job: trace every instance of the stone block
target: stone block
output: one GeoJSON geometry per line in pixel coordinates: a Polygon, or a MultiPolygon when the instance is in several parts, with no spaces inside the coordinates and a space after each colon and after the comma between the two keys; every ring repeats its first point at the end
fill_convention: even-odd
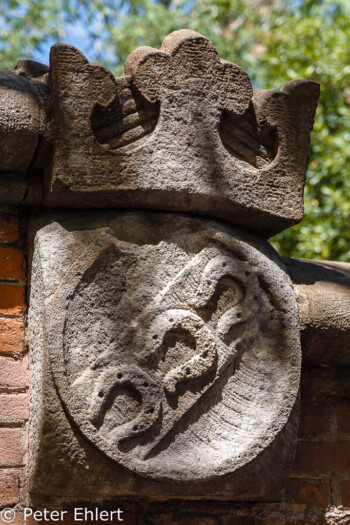
{"type": "Polygon", "coordinates": [[[305,365],[313,367],[348,367],[350,363],[350,264],[326,261],[289,259],[285,258],[284,261],[294,285],[299,310],[301,330],[301,337],[303,353],[303,361],[305,365]]]}
{"type": "Polygon", "coordinates": [[[310,137],[319,91],[318,83],[300,80],[288,82],[280,91],[263,90],[254,94],[247,73],[239,66],[219,58],[214,47],[208,39],[193,31],[179,30],[166,37],[160,50],[142,47],[131,54],[125,64],[125,75],[117,79],[102,66],[91,64],[80,51],[68,45],[58,44],[52,47],[50,58],[50,81],[54,115],[53,123],[55,139],[53,166],[45,202],[50,206],[139,208],[188,212],[222,218],[270,236],[300,221],[303,216],[303,191],[309,152],[310,137]]]}
{"type": "Polygon", "coordinates": [[[1,157],[0,176],[0,202],[18,204],[25,198],[28,187],[26,175],[35,157],[38,153],[39,137],[46,133],[47,115],[47,109],[40,88],[22,73],[18,71],[0,71],[0,153],[1,157]]]}
{"type": "Polygon", "coordinates": [[[34,505],[58,501],[107,500],[117,496],[199,499],[278,500],[285,478],[292,466],[297,433],[300,372],[300,348],[297,306],[291,282],[274,250],[264,241],[213,221],[180,215],[145,212],[111,212],[107,214],[72,215],[39,229],[35,242],[32,272],[28,338],[31,342],[31,406],[28,499],[34,505]]]}

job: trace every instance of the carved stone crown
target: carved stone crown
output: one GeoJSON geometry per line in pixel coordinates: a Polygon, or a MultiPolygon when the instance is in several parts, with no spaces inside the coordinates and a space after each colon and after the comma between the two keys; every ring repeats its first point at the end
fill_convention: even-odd
{"type": "Polygon", "coordinates": [[[266,234],[274,234],[301,221],[303,214],[303,193],[311,132],[319,91],[318,83],[300,80],[288,82],[280,91],[262,90],[254,94],[247,73],[238,66],[219,58],[215,48],[208,39],[193,31],[181,30],[173,33],[165,39],[160,50],[142,47],[133,52],[125,62],[125,75],[117,79],[104,67],[89,63],[81,52],[67,44],[57,44],[51,48],[49,77],[50,107],[47,116],[53,139],[53,160],[46,172],[46,187],[44,203],[49,206],[141,208],[189,212],[221,218],[266,234]]]}
{"type": "Polygon", "coordinates": [[[301,363],[300,326],[295,293],[282,261],[264,238],[216,220],[195,216],[200,214],[228,220],[267,235],[300,221],[303,213],[302,199],[310,136],[319,88],[314,82],[292,81],[278,91],[261,91],[253,95],[248,75],[235,64],[220,60],[210,41],[196,33],[179,30],[165,39],[161,50],[144,47],[133,52],[125,63],[125,75],[117,79],[103,67],[89,63],[77,49],[63,44],[52,47],[49,72],[32,63],[21,63],[5,82],[26,88],[31,102],[39,91],[45,112],[32,113],[32,140],[21,169],[30,158],[37,136],[42,136],[26,177],[46,175],[44,205],[55,207],[143,208],[135,211],[105,210],[62,214],[60,209],[44,216],[30,222],[30,231],[36,234],[31,265],[31,291],[28,325],[32,373],[30,447],[26,489],[30,506],[58,502],[105,501],[121,495],[154,499],[226,499],[230,501],[279,501],[286,477],[291,470],[297,438],[301,363]],[[160,213],[160,209],[194,214],[160,213]]]}

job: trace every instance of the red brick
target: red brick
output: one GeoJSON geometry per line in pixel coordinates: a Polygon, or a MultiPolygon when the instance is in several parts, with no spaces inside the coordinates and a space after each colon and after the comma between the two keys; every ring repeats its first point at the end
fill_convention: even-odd
{"type": "Polygon", "coordinates": [[[24,279],[24,266],[23,251],[11,248],[0,248],[0,279],[24,279]]]}
{"type": "Polygon", "coordinates": [[[297,448],[294,466],[295,470],[314,471],[334,471],[336,462],[335,458],[336,444],[332,443],[308,442],[299,442],[297,448]]]}
{"type": "Polygon", "coordinates": [[[294,468],[297,470],[313,472],[321,471],[336,472],[346,472],[350,470],[350,442],[329,443],[315,442],[299,442],[297,449],[294,468]]]}
{"type": "Polygon", "coordinates": [[[22,464],[22,446],[21,442],[22,438],[22,428],[0,428],[0,466],[17,466],[22,464]]]}
{"type": "Polygon", "coordinates": [[[24,324],[22,321],[11,319],[0,318],[0,354],[13,353],[21,353],[24,349],[24,324]]]}
{"type": "Polygon", "coordinates": [[[17,360],[9,357],[0,357],[0,388],[7,388],[11,389],[16,388],[23,389],[29,386],[28,357],[21,359],[17,360]]]}
{"type": "Polygon", "coordinates": [[[328,480],[305,479],[291,478],[288,483],[287,488],[287,501],[291,503],[304,504],[310,508],[313,507],[320,507],[324,508],[328,506],[329,500],[330,485],[328,480]]]}
{"type": "Polygon", "coordinates": [[[245,517],[233,516],[226,517],[224,516],[220,522],[220,524],[225,525],[255,525],[256,521],[254,517],[248,517],[250,516],[245,517]]]}
{"type": "Polygon", "coordinates": [[[0,313],[4,315],[13,316],[18,316],[22,315],[25,311],[25,290],[24,286],[14,285],[0,284],[0,313]]]}
{"type": "Polygon", "coordinates": [[[0,422],[9,422],[13,421],[26,420],[28,419],[29,405],[29,394],[4,394],[0,396],[0,422]]]}
{"type": "Polygon", "coordinates": [[[0,471],[0,509],[17,503],[19,499],[19,475],[18,471],[6,470],[8,471],[0,471]]]}
{"type": "Polygon", "coordinates": [[[0,242],[5,243],[11,243],[17,241],[19,238],[19,222],[17,216],[4,214],[0,214],[0,242]]]}
{"type": "Polygon", "coordinates": [[[347,481],[342,481],[340,485],[341,487],[341,497],[342,505],[346,507],[350,507],[350,480],[345,480],[347,481]]]}
{"type": "Polygon", "coordinates": [[[320,434],[324,434],[328,432],[329,428],[328,413],[328,405],[324,402],[320,403],[305,402],[305,401],[301,403],[301,411],[300,418],[299,435],[304,436],[320,434]]]}
{"type": "Polygon", "coordinates": [[[342,403],[341,403],[336,406],[337,426],[338,433],[350,433],[350,404],[342,403]]]}

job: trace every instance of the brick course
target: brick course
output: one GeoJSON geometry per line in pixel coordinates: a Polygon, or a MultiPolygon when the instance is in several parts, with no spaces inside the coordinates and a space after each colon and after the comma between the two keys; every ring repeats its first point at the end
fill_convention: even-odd
{"type": "Polygon", "coordinates": [[[350,507],[350,480],[346,480],[341,482],[341,497],[342,505],[346,507],[350,507]]]}
{"type": "Polygon", "coordinates": [[[25,312],[26,308],[25,301],[25,287],[21,285],[0,284],[0,315],[9,316],[22,316],[25,312]]]}
{"type": "Polygon", "coordinates": [[[23,359],[15,359],[8,357],[0,357],[0,390],[15,390],[13,389],[21,390],[25,390],[29,385],[28,358],[27,356],[23,359]]]}
{"type": "Polygon", "coordinates": [[[16,242],[19,238],[19,220],[18,216],[10,214],[0,213],[0,243],[4,243],[4,244],[16,242]]]}
{"type": "Polygon", "coordinates": [[[14,319],[0,318],[0,355],[2,355],[22,353],[24,349],[24,324],[23,320],[14,319]]]}
{"type": "Polygon", "coordinates": [[[336,407],[337,425],[337,430],[339,434],[350,434],[350,401],[347,403],[338,403],[336,407]]]}
{"type": "Polygon", "coordinates": [[[316,471],[327,472],[350,472],[350,442],[329,443],[323,442],[299,442],[296,455],[295,464],[295,468],[298,470],[312,472],[316,471]]]}
{"type": "MultiPolygon", "coordinates": [[[[0,213],[0,508],[11,507],[19,502],[24,448],[26,437],[26,431],[25,422],[28,418],[29,393],[28,357],[22,358],[25,348],[24,334],[25,324],[25,275],[24,252],[18,248],[23,244],[20,237],[19,218],[13,213],[0,213]]],[[[14,524],[23,524],[23,515],[17,514],[14,524]]]]}
{"type": "Polygon", "coordinates": [[[24,261],[23,252],[20,250],[12,248],[0,248],[0,279],[11,280],[24,280],[24,261]]]}
{"type": "Polygon", "coordinates": [[[307,436],[326,435],[329,431],[329,415],[328,404],[325,402],[314,402],[305,400],[301,405],[300,418],[299,435],[302,437],[307,436]]]}
{"type": "Polygon", "coordinates": [[[327,507],[329,502],[330,488],[330,482],[326,479],[307,479],[291,478],[288,483],[287,490],[287,501],[290,503],[303,504],[312,507],[327,507]]]}
{"type": "Polygon", "coordinates": [[[29,394],[24,394],[20,393],[18,394],[7,394],[0,395],[0,423],[7,422],[11,422],[24,421],[28,419],[29,407],[29,394]]]}
{"type": "Polygon", "coordinates": [[[18,428],[0,428],[0,466],[18,466],[22,465],[22,447],[23,431],[22,427],[18,428]]]}
{"type": "Polygon", "coordinates": [[[0,509],[18,503],[19,499],[19,470],[10,470],[6,470],[0,471],[0,509]]]}

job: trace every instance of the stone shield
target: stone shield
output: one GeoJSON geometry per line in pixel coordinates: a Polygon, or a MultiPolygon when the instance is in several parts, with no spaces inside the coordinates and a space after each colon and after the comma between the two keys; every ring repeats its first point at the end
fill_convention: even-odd
{"type": "MultiPolygon", "coordinates": [[[[96,451],[138,476],[182,485],[184,494],[189,483],[206,483],[232,475],[256,461],[273,443],[287,426],[296,403],[300,377],[300,351],[295,297],[290,282],[272,249],[246,235],[246,242],[240,233],[212,221],[164,214],[138,213],[121,213],[104,227],[81,231],[69,231],[57,223],[45,227],[37,235],[33,266],[34,274],[30,317],[33,345],[33,372],[38,373],[40,359],[47,355],[55,387],[66,416],[78,433],[91,444],[96,451]]],[[[37,408],[46,402],[37,390],[32,401],[37,408]]],[[[281,448],[284,468],[287,461],[281,448]]]]}

